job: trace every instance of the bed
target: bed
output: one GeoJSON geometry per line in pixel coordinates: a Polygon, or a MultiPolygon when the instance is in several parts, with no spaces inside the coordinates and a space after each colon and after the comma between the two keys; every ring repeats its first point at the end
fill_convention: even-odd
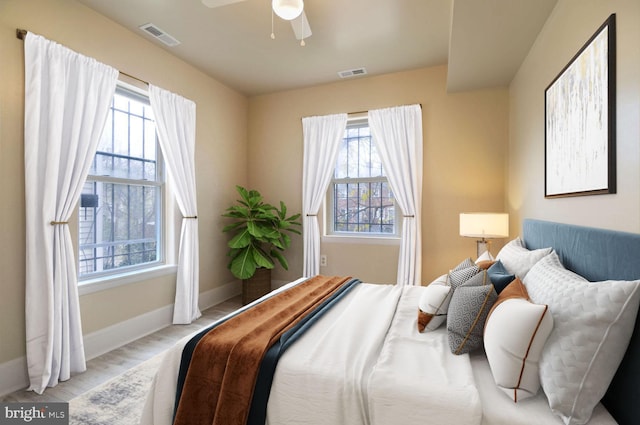
{"type": "MultiPolygon", "coordinates": [[[[449,323],[422,333],[417,330],[417,311],[428,287],[406,287],[357,283],[281,354],[267,394],[268,402],[263,423],[270,425],[299,424],[373,424],[467,424],[471,425],[566,424],[636,424],[640,419],[640,393],[635,388],[640,366],[640,338],[637,330],[640,266],[636,258],[640,250],[640,235],[529,219],[523,222],[522,236],[517,241],[528,257],[531,252],[545,252],[544,261],[531,261],[526,274],[518,275],[536,307],[545,301],[546,311],[560,310],[542,343],[530,342],[529,351],[540,345],[540,358],[532,362],[540,387],[529,392],[502,388],[497,383],[493,350],[477,349],[468,354],[452,354],[449,323]],[[576,335],[575,320],[585,314],[589,321],[590,333],[597,334],[604,316],[616,317],[602,329],[602,338],[582,344],[576,335]],[[566,300],[574,296],[549,294],[544,284],[559,277],[569,287],[579,284],[578,299],[565,307],[566,300]],[[576,388],[563,388],[564,373],[578,373],[582,366],[586,368],[578,385],[579,397],[574,397],[571,413],[566,413],[566,394],[576,388]],[[560,343],[572,340],[571,350],[560,343]],[[521,397],[516,402],[504,393],[521,397]],[[591,345],[598,355],[588,352],[591,345]],[[610,286],[614,295],[607,295],[610,286]]],[[[188,345],[189,337],[181,341],[167,353],[153,383],[143,411],[142,424],[172,424],[176,413],[176,393],[184,347],[188,345]]],[[[305,282],[300,279],[237,311],[234,316],[305,282]]],[[[505,265],[513,266],[512,252],[505,248],[502,259],[505,265]]],[[[456,289],[454,296],[464,293],[456,289]]]]}

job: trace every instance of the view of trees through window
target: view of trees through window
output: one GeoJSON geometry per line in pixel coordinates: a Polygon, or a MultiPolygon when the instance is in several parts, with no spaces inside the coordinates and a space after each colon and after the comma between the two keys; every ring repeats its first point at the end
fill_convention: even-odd
{"type": "Polygon", "coordinates": [[[348,126],[340,146],[334,176],[331,187],[332,218],[333,233],[349,232],[361,233],[396,234],[396,209],[394,197],[383,169],[382,163],[372,140],[369,125],[365,122],[348,126]]]}
{"type": "Polygon", "coordinates": [[[150,106],[140,95],[129,93],[120,89],[115,94],[104,130],[88,177],[83,189],[79,210],[79,263],[81,276],[125,267],[157,262],[160,258],[159,253],[160,228],[161,180],[159,171],[157,142],[155,124],[150,106]]]}

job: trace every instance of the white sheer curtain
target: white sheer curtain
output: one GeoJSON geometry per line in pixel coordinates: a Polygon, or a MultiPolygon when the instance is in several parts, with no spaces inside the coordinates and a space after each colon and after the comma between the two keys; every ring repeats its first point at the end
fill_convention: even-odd
{"type": "Polygon", "coordinates": [[[421,285],[421,211],[423,155],[422,134],[422,112],[419,105],[410,105],[369,111],[369,122],[374,142],[377,148],[396,200],[404,216],[398,266],[397,283],[403,285],[421,285]]]}
{"type": "Polygon", "coordinates": [[[86,370],[77,287],[77,267],[68,221],[75,208],[99,141],[115,89],[118,71],[39,36],[28,32],[25,41],[25,135],[26,257],[26,330],[28,370],[31,390],[41,393],[48,387],[70,378],[70,374],[86,370]]]}
{"type": "Polygon", "coordinates": [[[195,142],[196,106],[194,102],[150,84],[149,88],[150,102],[155,118],[160,143],[169,176],[176,191],[176,200],[183,216],[180,241],[173,324],[188,324],[202,315],[198,307],[199,285],[199,250],[195,166],[195,142]]]}
{"type": "Polygon", "coordinates": [[[309,277],[319,274],[320,266],[320,230],[317,215],[325,195],[331,176],[335,169],[335,164],[340,141],[343,137],[346,128],[347,114],[336,114],[324,116],[306,117],[302,119],[304,143],[303,176],[303,231],[304,257],[303,276],[309,277]]]}

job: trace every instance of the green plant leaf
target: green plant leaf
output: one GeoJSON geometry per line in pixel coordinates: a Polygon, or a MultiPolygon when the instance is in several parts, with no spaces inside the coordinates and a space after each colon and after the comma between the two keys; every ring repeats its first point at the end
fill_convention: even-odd
{"type": "Polygon", "coordinates": [[[282,267],[286,270],[288,270],[288,263],[284,256],[283,257],[282,253],[275,249],[272,249],[270,253],[272,257],[276,258],[282,267]]]}
{"type": "Polygon", "coordinates": [[[260,249],[254,249],[253,252],[254,260],[256,264],[258,267],[262,267],[270,269],[274,269],[275,263],[269,258],[268,254],[260,249]]]}
{"type": "Polygon", "coordinates": [[[226,233],[226,232],[230,232],[238,229],[246,225],[245,224],[244,222],[237,222],[235,223],[234,223],[224,226],[222,231],[226,233]]]}
{"type": "Polygon", "coordinates": [[[290,247],[291,243],[291,239],[290,236],[285,233],[282,233],[282,239],[281,237],[282,243],[282,244],[285,249],[290,247]]]}
{"type": "Polygon", "coordinates": [[[230,207],[225,210],[227,212],[226,213],[222,215],[226,217],[239,218],[248,218],[249,216],[249,212],[248,207],[235,205],[230,207]]]}
{"type": "Polygon", "coordinates": [[[239,233],[228,242],[228,247],[238,249],[246,247],[251,243],[251,235],[247,228],[243,230],[243,231],[239,233]]]}
{"type": "Polygon", "coordinates": [[[250,245],[247,249],[243,250],[231,261],[230,265],[230,269],[232,273],[236,278],[241,279],[247,279],[251,277],[255,273],[256,265],[253,256],[253,249],[250,245]]]}
{"type": "Polygon", "coordinates": [[[287,222],[288,221],[292,224],[300,226],[301,224],[302,223],[296,221],[302,216],[299,213],[287,218],[287,222]]]}

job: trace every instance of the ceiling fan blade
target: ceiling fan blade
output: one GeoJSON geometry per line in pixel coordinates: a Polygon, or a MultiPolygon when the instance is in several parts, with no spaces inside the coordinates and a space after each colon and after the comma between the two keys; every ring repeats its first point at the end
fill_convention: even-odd
{"type": "Polygon", "coordinates": [[[301,14],[296,18],[291,21],[292,28],[295,35],[296,39],[301,40],[306,38],[312,35],[312,32],[308,20],[304,11],[304,9],[301,14]]]}
{"type": "Polygon", "coordinates": [[[242,2],[247,0],[201,0],[202,3],[206,6],[210,8],[215,8],[227,5],[242,2]]]}

